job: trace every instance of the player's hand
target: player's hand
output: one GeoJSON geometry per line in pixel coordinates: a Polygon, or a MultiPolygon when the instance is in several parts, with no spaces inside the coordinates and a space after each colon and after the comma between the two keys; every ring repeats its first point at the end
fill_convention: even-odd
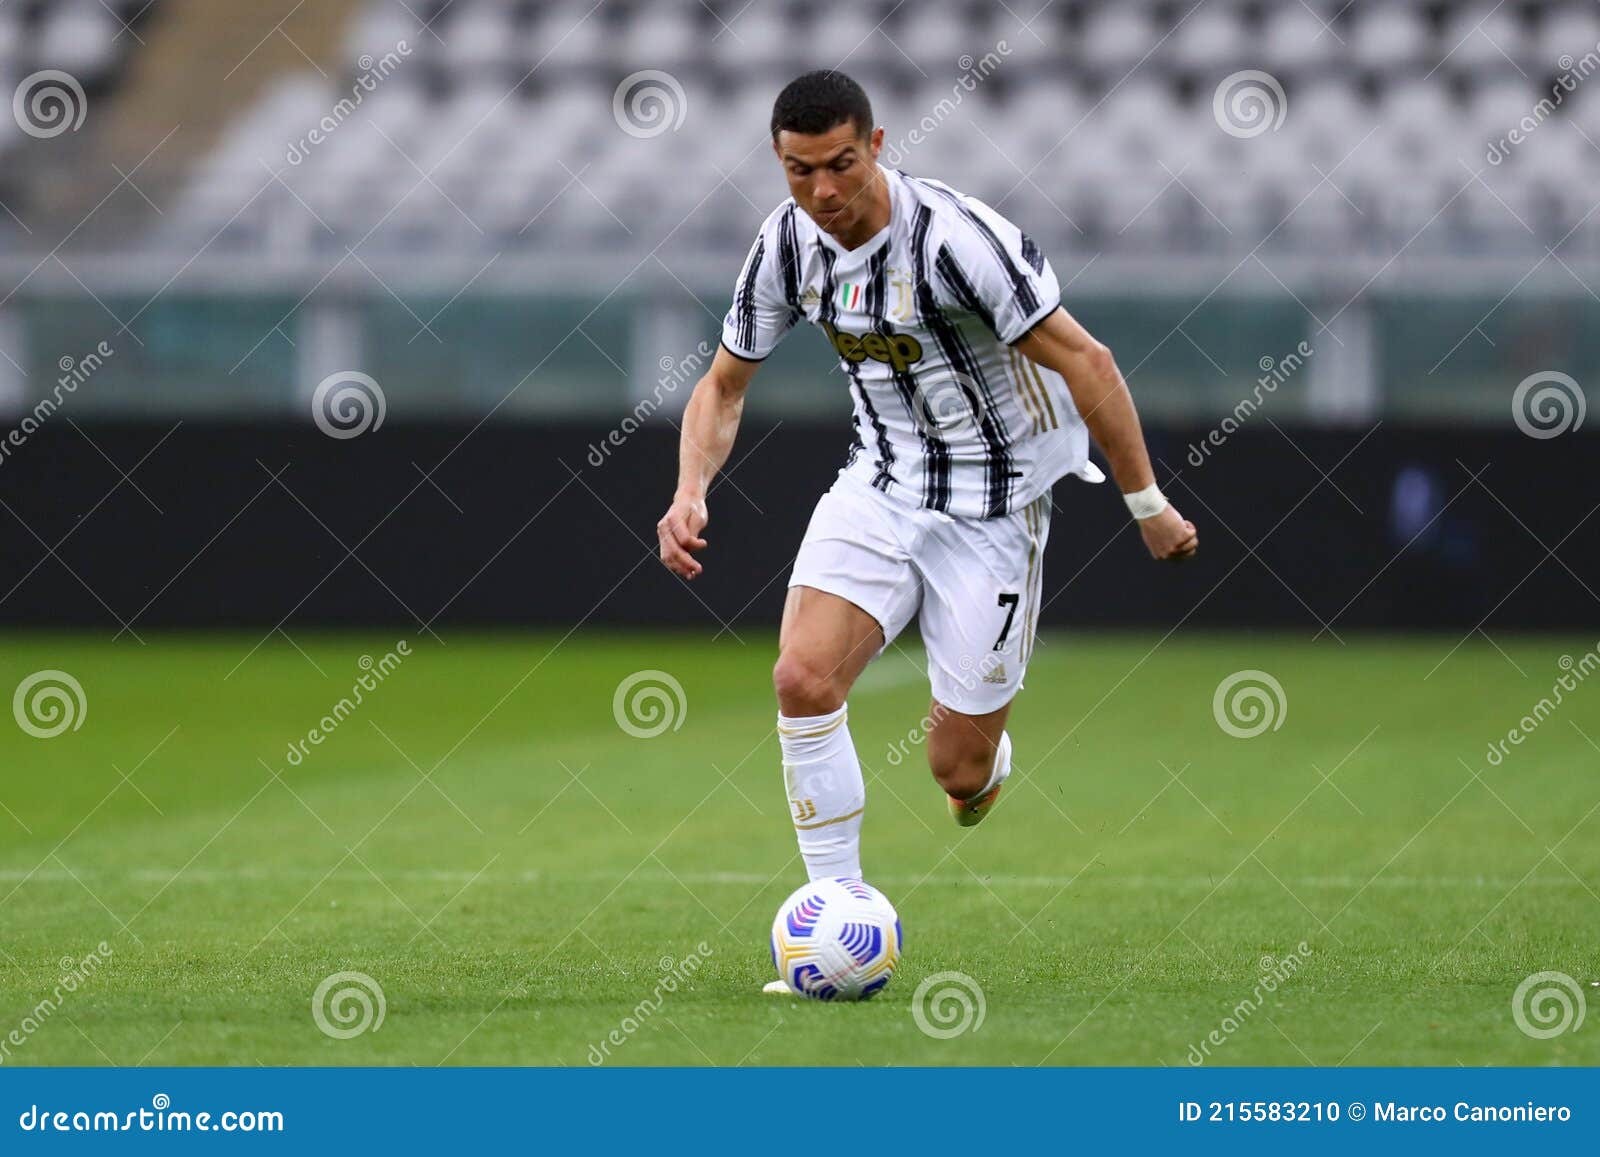
{"type": "Polygon", "coordinates": [[[1198,536],[1194,524],[1186,520],[1169,504],[1161,513],[1147,519],[1140,520],[1138,525],[1152,557],[1157,560],[1182,561],[1192,557],[1198,549],[1198,536]]]}
{"type": "Polygon", "coordinates": [[[697,552],[707,545],[705,540],[699,536],[709,518],[704,499],[675,497],[669,509],[657,525],[661,561],[672,572],[686,579],[693,579],[703,571],[703,566],[691,556],[691,552],[697,552]]]}

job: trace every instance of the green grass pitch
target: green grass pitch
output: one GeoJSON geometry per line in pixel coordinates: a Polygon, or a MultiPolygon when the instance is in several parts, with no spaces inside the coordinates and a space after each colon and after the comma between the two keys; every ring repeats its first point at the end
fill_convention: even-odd
{"type": "Polygon", "coordinates": [[[1324,637],[1046,633],[1012,720],[1019,774],[981,827],[956,829],[914,743],[897,764],[890,755],[928,706],[914,641],[885,655],[851,698],[851,727],[869,774],[865,872],[900,908],[908,944],[898,975],[877,1001],[844,1007],[762,996],[773,910],[802,879],[783,795],[769,682],[773,638],[582,633],[571,636],[502,634],[411,640],[412,654],[296,765],[287,756],[398,635],[295,635],[149,635],[140,643],[23,632],[0,639],[0,693],[46,667],[72,673],[88,701],[79,729],[41,740],[0,719],[0,1064],[885,1064],[1187,1064],[1203,1049],[1206,1064],[1600,1064],[1600,1006],[1577,1029],[1539,1040],[1517,1028],[1512,994],[1530,973],[1563,971],[1600,1003],[1600,676],[1583,684],[1496,765],[1486,752],[1539,703],[1592,637],[1324,637]],[[383,988],[382,1027],[345,1040],[324,1034],[311,1014],[318,983],[340,970],[367,973],[383,988]],[[617,685],[642,668],[671,672],[685,692],[680,726],[651,739],[626,734],[612,712],[617,685]],[[1269,672],[1284,688],[1281,725],[1251,739],[1227,735],[1212,713],[1218,683],[1245,668],[1269,672]],[[982,1026],[946,1039],[925,1034],[912,1014],[918,983],[938,972],[964,972],[983,992],[982,1026]],[[64,971],[106,942],[98,970],[53,1001],[64,971]],[[1262,992],[1264,956],[1299,968],[1262,992]]]}

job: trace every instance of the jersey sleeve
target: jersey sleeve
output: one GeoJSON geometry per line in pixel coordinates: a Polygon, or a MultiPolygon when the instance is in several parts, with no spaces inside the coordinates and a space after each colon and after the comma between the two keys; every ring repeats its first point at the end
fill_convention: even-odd
{"type": "Polygon", "coordinates": [[[1055,272],[1037,244],[1004,216],[974,197],[963,196],[937,261],[938,272],[957,299],[981,315],[1000,342],[1014,343],[1061,304],[1060,286],[1055,272]]]}
{"type": "Polygon", "coordinates": [[[770,218],[748,254],[735,285],[732,302],[723,322],[721,342],[731,353],[746,360],[758,361],[767,357],[800,316],[788,299],[780,266],[778,230],[770,218]]]}

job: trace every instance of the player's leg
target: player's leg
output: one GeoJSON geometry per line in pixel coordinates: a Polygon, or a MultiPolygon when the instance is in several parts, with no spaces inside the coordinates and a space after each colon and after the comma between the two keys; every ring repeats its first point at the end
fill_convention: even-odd
{"type": "Polygon", "coordinates": [[[860,832],[865,803],[865,785],[849,729],[846,697],[856,678],[883,645],[883,633],[877,620],[841,596],[804,586],[789,589],[780,636],[780,655],[772,674],[779,705],[778,730],[783,759],[786,791],[800,851],[810,879],[860,875],[860,832]]]}
{"type": "Polygon", "coordinates": [[[790,716],[823,715],[837,710],[844,704],[850,687],[885,644],[879,621],[849,600],[822,590],[799,585],[789,587],[780,629],[779,656],[772,675],[781,713],[790,716]]]}
{"type": "Polygon", "coordinates": [[[1011,740],[1005,729],[1014,695],[1019,691],[1032,649],[1042,589],[1042,556],[1049,526],[1049,495],[1015,514],[995,519],[948,519],[915,561],[925,581],[920,620],[934,698],[928,744],[930,770],[949,798],[952,816],[965,827],[978,822],[989,812],[1012,768],[1011,740]]]}
{"type": "Polygon", "coordinates": [[[787,794],[800,851],[810,878],[861,875],[860,832],[865,803],[864,781],[848,727],[847,696],[857,677],[912,615],[921,590],[884,495],[862,484],[842,479],[819,502],[797,556],[780,634],[780,654],[773,673],[787,794]]]}
{"type": "Polygon", "coordinates": [[[928,759],[935,779],[947,794],[952,815],[961,826],[971,826],[980,821],[995,803],[1002,785],[1011,772],[1011,740],[1004,727],[1010,711],[1010,703],[980,715],[971,715],[952,710],[935,700],[929,712],[933,725],[928,737],[928,759]]]}

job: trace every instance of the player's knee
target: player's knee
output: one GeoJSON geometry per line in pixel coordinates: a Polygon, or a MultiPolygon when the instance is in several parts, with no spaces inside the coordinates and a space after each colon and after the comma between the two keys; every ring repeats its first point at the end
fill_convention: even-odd
{"type": "Polygon", "coordinates": [[[781,711],[788,716],[804,716],[829,714],[843,705],[846,691],[823,665],[813,658],[791,650],[781,653],[773,671],[773,683],[781,711]]]}
{"type": "Polygon", "coordinates": [[[973,744],[930,745],[928,753],[930,768],[935,779],[946,793],[958,799],[968,799],[977,794],[985,787],[993,770],[995,751],[984,741],[973,744]]]}

